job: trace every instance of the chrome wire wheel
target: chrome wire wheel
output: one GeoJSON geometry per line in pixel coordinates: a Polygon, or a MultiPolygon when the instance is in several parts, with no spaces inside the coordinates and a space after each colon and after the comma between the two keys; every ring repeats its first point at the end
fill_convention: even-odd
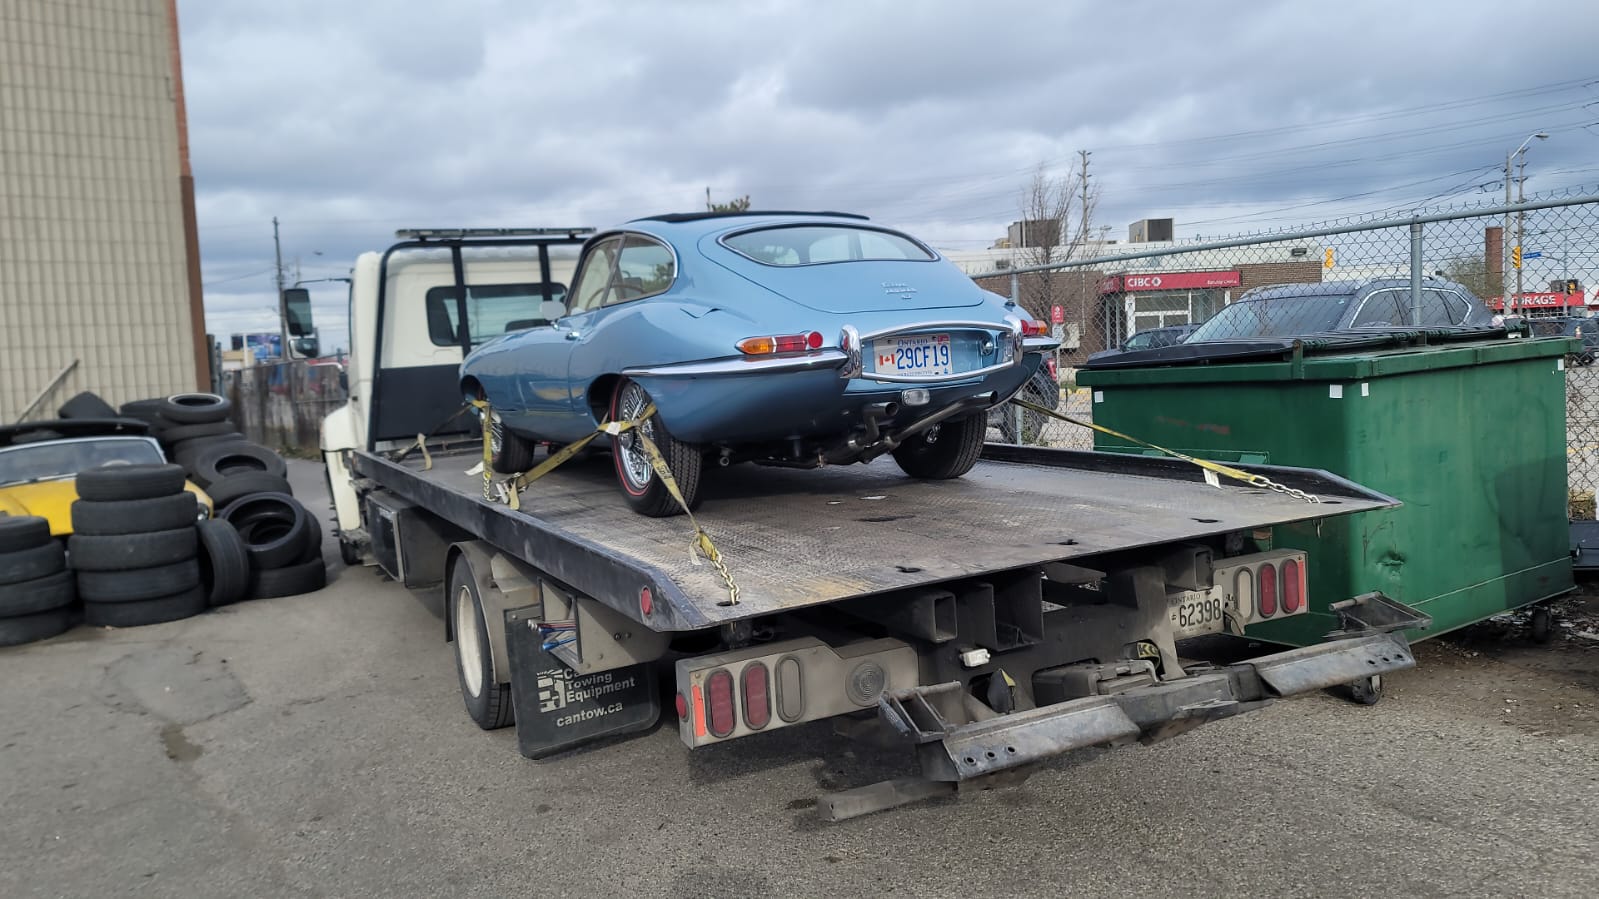
{"type": "Polygon", "coordinates": [[[936,444],[938,438],[941,425],[935,424],[922,433],[923,442],[929,445],[936,444]]]}
{"type": "MultiPolygon", "coordinates": [[[[618,436],[617,447],[621,463],[620,468],[630,487],[640,492],[647,488],[653,475],[652,466],[636,431],[640,430],[654,442],[655,434],[652,420],[648,420],[618,436]]],[[[632,421],[649,405],[649,399],[643,388],[634,381],[625,385],[617,404],[617,421],[632,421]]]]}

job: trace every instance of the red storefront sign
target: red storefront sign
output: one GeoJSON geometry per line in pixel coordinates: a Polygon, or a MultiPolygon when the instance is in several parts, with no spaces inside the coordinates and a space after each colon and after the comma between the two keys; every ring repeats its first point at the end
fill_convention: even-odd
{"type": "MultiPolygon", "coordinates": [[[[1571,307],[1582,308],[1586,306],[1586,299],[1583,293],[1566,294],[1554,292],[1521,293],[1515,303],[1516,308],[1527,309],[1541,309],[1571,307]]],[[[1489,298],[1489,307],[1495,310],[1503,310],[1504,306],[1502,296],[1489,298]]]]}
{"type": "Polygon", "coordinates": [[[1147,274],[1121,274],[1108,276],[1100,282],[1099,289],[1100,294],[1116,293],[1237,287],[1241,285],[1241,274],[1238,270],[1226,271],[1180,272],[1147,274]]]}

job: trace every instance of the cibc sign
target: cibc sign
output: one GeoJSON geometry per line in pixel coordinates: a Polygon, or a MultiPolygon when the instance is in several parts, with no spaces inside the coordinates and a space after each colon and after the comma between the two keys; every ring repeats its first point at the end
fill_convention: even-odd
{"type": "Polygon", "coordinates": [[[1237,287],[1241,285],[1241,274],[1238,270],[1226,271],[1180,272],[1146,274],[1125,274],[1111,275],[1100,282],[1100,294],[1113,293],[1205,289],[1237,287]]]}

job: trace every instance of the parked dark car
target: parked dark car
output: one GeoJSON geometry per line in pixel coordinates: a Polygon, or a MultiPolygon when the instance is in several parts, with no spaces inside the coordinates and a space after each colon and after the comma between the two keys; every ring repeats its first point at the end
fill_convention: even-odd
{"type": "Polygon", "coordinates": [[[1583,350],[1568,357],[1573,363],[1584,366],[1591,365],[1599,355],[1599,319],[1586,317],[1568,316],[1531,318],[1527,321],[1534,337],[1558,337],[1577,338],[1583,340],[1583,350]]]}
{"type": "Polygon", "coordinates": [[[1194,324],[1184,324],[1151,328],[1135,333],[1120,345],[1121,350],[1132,350],[1151,349],[1184,343],[1199,326],[1194,324]]]}

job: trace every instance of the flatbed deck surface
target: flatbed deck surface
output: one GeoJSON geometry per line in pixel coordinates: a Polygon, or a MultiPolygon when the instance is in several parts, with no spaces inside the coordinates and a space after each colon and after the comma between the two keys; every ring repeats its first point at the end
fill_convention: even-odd
{"type": "Polygon", "coordinates": [[[482,476],[466,473],[481,458],[474,452],[434,454],[432,470],[422,471],[420,458],[398,464],[370,455],[357,460],[358,471],[511,552],[581,589],[595,589],[558,555],[570,556],[575,542],[591,557],[620,562],[652,578],[658,599],[673,604],[673,624],[693,627],[1001,570],[1393,505],[1393,501],[1332,478],[1312,484],[1336,503],[1312,504],[1280,493],[1241,485],[1208,486],[1191,465],[1069,451],[1000,449],[1000,455],[1050,462],[982,461],[961,480],[919,481],[906,477],[891,460],[819,470],[794,470],[746,465],[707,469],[698,519],[715,541],[741,591],[738,606],[721,605],[728,592],[713,568],[691,556],[691,524],[682,516],[660,519],[636,515],[623,501],[609,455],[576,460],[530,486],[521,496],[521,511],[482,501],[482,476]]]}

